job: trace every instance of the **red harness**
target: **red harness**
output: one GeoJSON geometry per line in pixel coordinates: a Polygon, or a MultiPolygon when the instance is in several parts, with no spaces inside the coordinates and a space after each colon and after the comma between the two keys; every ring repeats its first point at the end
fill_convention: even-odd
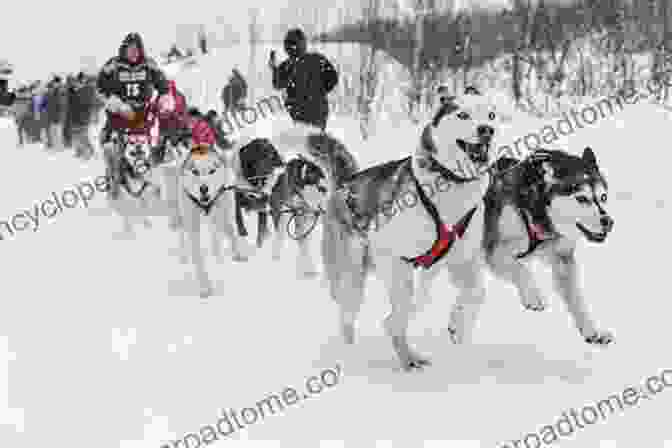
{"type": "Polygon", "coordinates": [[[464,235],[471,220],[478,206],[475,206],[461,218],[455,226],[443,224],[439,226],[439,234],[437,239],[429,251],[422,255],[406,260],[411,263],[416,267],[420,266],[426,269],[430,268],[435,263],[449,252],[456,240],[461,239],[464,235]]]}

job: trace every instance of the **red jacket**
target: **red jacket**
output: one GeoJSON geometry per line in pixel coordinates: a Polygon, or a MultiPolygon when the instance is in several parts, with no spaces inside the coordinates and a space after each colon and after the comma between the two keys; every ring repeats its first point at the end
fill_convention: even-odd
{"type": "Polygon", "coordinates": [[[193,121],[191,126],[192,136],[192,145],[195,146],[203,144],[213,146],[216,142],[216,136],[214,131],[207,122],[204,118],[198,118],[193,121]]]}
{"type": "Polygon", "coordinates": [[[186,107],[186,100],[183,94],[177,90],[175,81],[173,80],[168,81],[169,89],[169,94],[175,99],[175,109],[173,112],[166,114],[160,114],[159,119],[159,125],[161,129],[165,129],[176,130],[187,126],[186,107]]]}

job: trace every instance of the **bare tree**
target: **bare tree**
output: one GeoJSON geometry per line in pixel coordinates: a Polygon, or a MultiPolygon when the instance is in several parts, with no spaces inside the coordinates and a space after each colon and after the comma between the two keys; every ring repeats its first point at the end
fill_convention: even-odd
{"type": "Polygon", "coordinates": [[[358,106],[358,113],[360,121],[360,130],[364,139],[368,139],[370,132],[370,125],[372,120],[374,96],[376,91],[378,79],[378,68],[376,62],[377,47],[380,39],[378,28],[379,22],[378,22],[380,6],[380,0],[368,0],[363,7],[363,21],[370,34],[368,41],[370,43],[369,48],[361,48],[360,71],[360,88],[357,102],[358,106]]]}

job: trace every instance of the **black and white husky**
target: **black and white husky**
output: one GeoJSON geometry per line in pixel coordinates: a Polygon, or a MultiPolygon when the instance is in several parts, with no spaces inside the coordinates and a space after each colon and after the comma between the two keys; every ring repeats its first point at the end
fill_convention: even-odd
{"type": "Polygon", "coordinates": [[[490,173],[487,167],[490,149],[500,121],[494,106],[476,92],[469,92],[460,98],[446,97],[434,118],[421,135],[416,152],[408,158],[390,162],[367,169],[342,182],[341,188],[333,192],[327,200],[324,227],[323,258],[332,298],[340,307],[341,331],[347,343],[354,343],[356,319],[364,300],[365,279],[374,270],[385,284],[391,304],[391,313],[385,320],[385,327],[404,370],[420,368],[430,362],[413,351],[407,340],[408,323],[416,308],[413,302],[416,267],[434,273],[445,268],[451,273],[460,292],[453,310],[454,315],[469,307],[476,309],[485,298],[482,242],[485,212],[484,199],[490,180],[490,173]]]}
{"type": "Polygon", "coordinates": [[[159,173],[152,165],[151,160],[152,153],[151,136],[143,133],[137,134],[120,134],[113,139],[113,144],[117,145],[120,151],[119,174],[119,195],[115,198],[108,198],[111,209],[117,213],[123,220],[123,235],[127,237],[133,237],[135,233],[134,224],[139,222],[143,224],[145,228],[152,228],[149,218],[153,206],[160,200],[161,190],[161,179],[159,173]]]}
{"type": "Polygon", "coordinates": [[[204,150],[198,148],[189,152],[180,167],[178,178],[178,203],[182,230],[181,237],[182,262],[187,262],[187,252],[191,257],[197,278],[200,297],[211,296],[213,288],[205,267],[205,262],[200,243],[201,222],[205,218],[211,218],[212,251],[218,261],[222,261],[221,250],[221,235],[227,236],[231,243],[233,261],[246,261],[248,257],[248,250],[245,240],[239,236],[235,229],[234,222],[235,201],[234,196],[237,185],[237,178],[231,154],[222,153],[214,149],[204,150]]]}
{"type": "Polygon", "coordinates": [[[297,241],[299,251],[297,255],[297,272],[300,277],[307,278],[318,276],[318,270],[312,254],[313,241],[316,234],[314,231],[324,209],[324,203],[328,189],[327,178],[323,170],[313,162],[300,155],[290,156],[284,167],[284,171],[280,175],[270,197],[270,212],[274,223],[273,259],[279,260],[286,244],[287,236],[290,236],[297,241]]]}
{"type": "Polygon", "coordinates": [[[334,179],[343,179],[356,170],[356,164],[352,156],[339,141],[328,135],[319,133],[312,135],[308,133],[302,144],[306,147],[303,152],[288,151],[282,156],[270,140],[257,137],[236,151],[240,183],[247,186],[251,194],[240,190],[236,195],[236,219],[240,235],[247,236],[242,210],[258,213],[257,246],[261,247],[268,234],[268,215],[272,217],[274,230],[273,247],[273,259],[279,260],[286,245],[287,235],[297,241],[299,251],[297,255],[297,271],[302,278],[318,276],[318,270],[312,255],[312,243],[330,184],[325,169],[332,173],[334,179]]]}
{"type": "MultiPolygon", "coordinates": [[[[575,251],[577,243],[582,240],[603,244],[613,227],[614,221],[605,209],[608,198],[607,181],[601,172],[595,155],[591,148],[585,148],[581,157],[561,151],[538,150],[520,163],[513,159],[500,159],[497,164],[498,173],[487,195],[486,230],[484,242],[489,266],[497,276],[514,284],[526,309],[542,311],[547,305],[544,295],[535,282],[533,274],[523,260],[537,258],[549,264],[552,269],[555,289],[566,305],[581,336],[590,344],[606,345],[614,339],[610,332],[599,329],[591,316],[581,289],[575,251]]],[[[469,323],[458,320],[454,331],[458,340],[471,330],[469,323]]]]}

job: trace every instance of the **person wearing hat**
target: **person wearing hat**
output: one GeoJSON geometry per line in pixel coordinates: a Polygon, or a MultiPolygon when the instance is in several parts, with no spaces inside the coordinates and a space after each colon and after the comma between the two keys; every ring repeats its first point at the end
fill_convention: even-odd
{"type": "Polygon", "coordinates": [[[279,65],[276,64],[275,52],[271,51],[269,62],[269,66],[272,72],[272,79],[273,87],[277,90],[285,90],[285,107],[294,123],[293,127],[275,136],[274,143],[282,154],[291,153],[306,144],[308,135],[325,133],[329,114],[329,104],[327,96],[338,83],[338,73],[329,60],[320,53],[307,51],[307,42],[306,37],[302,30],[297,28],[289,31],[284,40],[284,46],[288,58],[279,65]]]}
{"type": "Polygon", "coordinates": [[[117,151],[113,136],[125,129],[144,126],[147,112],[154,90],[159,94],[158,106],[161,112],[173,111],[176,103],[170,94],[166,76],[155,61],[146,54],[143,40],[138,33],[132,32],[125,37],[119,48],[118,55],[110,59],[103,67],[98,76],[97,83],[98,92],[106,99],[107,119],[101,135],[100,142],[103,149],[109,183],[108,197],[115,200],[119,195],[120,179],[119,165],[121,156],[117,151]]]}
{"type": "Polygon", "coordinates": [[[294,122],[306,124],[322,130],[326,128],[329,112],[329,105],[327,96],[338,83],[338,73],[330,61],[320,53],[307,51],[307,40],[303,30],[296,28],[287,32],[284,41],[284,49],[289,57],[278,66],[276,62],[274,50],[270,55],[269,65],[272,71],[273,81],[273,87],[278,90],[284,90],[286,94],[285,106],[294,122]]]}

